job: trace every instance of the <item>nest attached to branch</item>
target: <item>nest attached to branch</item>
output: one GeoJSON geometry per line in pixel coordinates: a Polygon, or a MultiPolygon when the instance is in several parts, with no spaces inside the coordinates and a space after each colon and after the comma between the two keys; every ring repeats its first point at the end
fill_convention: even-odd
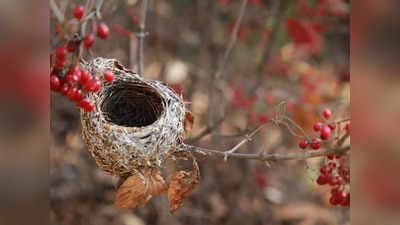
{"type": "Polygon", "coordinates": [[[175,151],[175,146],[182,142],[184,131],[184,124],[186,109],[182,98],[165,85],[158,81],[149,81],[126,69],[113,59],[96,58],[92,61],[81,65],[93,75],[99,77],[103,87],[100,91],[93,93],[88,93],[87,97],[96,105],[91,113],[81,109],[82,134],[90,152],[99,167],[108,173],[122,177],[132,174],[146,167],[161,167],[163,161],[175,151]],[[115,75],[115,80],[107,83],[102,76],[106,71],[112,71],[115,75]]]}
{"type": "Polygon", "coordinates": [[[86,95],[95,105],[94,109],[90,112],[81,109],[82,135],[90,153],[99,167],[108,173],[120,177],[122,182],[117,191],[115,201],[116,206],[120,208],[129,208],[142,207],[152,196],[167,193],[170,206],[172,212],[181,207],[185,198],[192,192],[199,180],[199,170],[194,157],[192,171],[178,171],[166,182],[161,173],[162,164],[169,158],[174,159],[181,157],[186,158],[188,153],[180,147],[184,136],[191,128],[193,124],[193,117],[186,109],[182,98],[161,82],[157,81],[149,81],[126,69],[113,59],[97,58],[87,63],[81,63],[83,67],[93,75],[99,78],[103,87],[96,93],[91,92],[86,95]],[[112,71],[115,75],[114,81],[108,83],[102,78],[105,71],[112,71]]]}

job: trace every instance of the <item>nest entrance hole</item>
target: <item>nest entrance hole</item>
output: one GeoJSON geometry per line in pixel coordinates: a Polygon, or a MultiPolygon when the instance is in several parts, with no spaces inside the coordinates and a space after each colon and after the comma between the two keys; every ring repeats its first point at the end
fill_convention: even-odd
{"type": "Polygon", "coordinates": [[[134,127],[144,127],[153,124],[160,117],[163,110],[162,98],[153,87],[143,83],[137,83],[125,81],[114,81],[111,86],[107,87],[101,109],[106,120],[119,126],[134,127]]]}

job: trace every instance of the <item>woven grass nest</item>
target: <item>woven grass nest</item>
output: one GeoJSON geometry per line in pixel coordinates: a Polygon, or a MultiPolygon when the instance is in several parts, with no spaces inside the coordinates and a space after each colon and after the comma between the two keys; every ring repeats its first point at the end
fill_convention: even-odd
{"type": "Polygon", "coordinates": [[[182,143],[188,120],[190,125],[193,123],[191,115],[186,109],[182,98],[161,82],[147,80],[120,65],[118,61],[114,59],[97,58],[81,65],[93,75],[99,77],[103,87],[100,91],[93,93],[88,93],[87,97],[95,104],[94,110],[90,112],[81,109],[82,136],[88,147],[89,152],[99,167],[108,173],[123,178],[123,182],[117,193],[116,200],[116,205],[121,208],[130,208],[143,206],[153,195],[167,192],[171,207],[173,211],[180,207],[184,199],[198,181],[198,169],[196,164],[192,172],[180,171],[173,175],[168,186],[161,174],[160,169],[167,158],[175,157],[180,150],[175,147],[182,143]],[[101,75],[106,71],[112,71],[115,75],[114,82],[106,82],[101,75]],[[190,191],[184,191],[185,187],[189,187],[190,191]]]}

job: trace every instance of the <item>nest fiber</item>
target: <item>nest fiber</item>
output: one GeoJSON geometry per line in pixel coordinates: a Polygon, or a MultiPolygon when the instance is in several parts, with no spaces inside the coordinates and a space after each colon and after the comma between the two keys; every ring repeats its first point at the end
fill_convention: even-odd
{"type": "Polygon", "coordinates": [[[158,81],[147,80],[124,68],[114,59],[97,58],[90,62],[81,65],[93,75],[99,77],[103,87],[97,93],[88,93],[87,96],[95,105],[94,111],[88,112],[81,110],[82,134],[89,151],[99,167],[111,174],[121,176],[132,174],[145,167],[160,167],[166,158],[175,151],[175,146],[179,145],[182,141],[184,130],[184,122],[186,109],[182,98],[176,94],[165,85],[158,81]],[[103,78],[104,71],[112,71],[115,75],[115,80],[107,83],[103,78]]]}

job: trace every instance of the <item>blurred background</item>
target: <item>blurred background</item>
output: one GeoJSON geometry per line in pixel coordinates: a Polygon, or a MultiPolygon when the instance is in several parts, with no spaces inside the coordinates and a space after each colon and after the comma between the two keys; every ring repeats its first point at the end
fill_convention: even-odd
{"type": "MultiPolygon", "coordinates": [[[[244,8],[240,0],[220,0],[216,1],[184,0],[159,1],[149,0],[148,4],[144,58],[144,78],[164,81],[178,93],[182,94],[195,119],[194,128],[185,142],[199,146],[222,150],[227,150],[243,139],[251,129],[273,117],[279,103],[285,100],[288,115],[311,134],[313,123],[325,120],[321,115],[324,108],[331,108],[334,120],[349,118],[350,85],[349,60],[349,2],[344,0],[330,1],[295,1],[249,0],[244,8]],[[222,67],[224,55],[229,47],[235,24],[242,9],[244,13],[231,53],[222,67]]],[[[200,183],[186,200],[183,207],[174,214],[170,214],[166,196],[155,196],[141,209],[121,210],[114,207],[113,202],[118,179],[105,174],[95,164],[82,141],[79,111],[75,104],[59,94],[51,93],[50,176],[50,219],[53,224],[124,224],[128,225],[159,224],[298,224],[306,225],[327,224],[349,224],[349,207],[334,207],[329,204],[330,187],[316,185],[316,180],[324,158],[296,161],[278,162],[267,165],[263,162],[233,159],[224,162],[222,158],[204,157],[199,159],[201,175],[200,183]]],[[[130,0],[123,1],[109,0],[102,5],[102,20],[110,29],[110,36],[105,40],[97,38],[91,50],[83,55],[86,61],[98,56],[118,59],[122,64],[137,72],[137,59],[138,37],[142,1],[130,0]]],[[[239,151],[245,153],[293,153],[303,151],[297,146],[300,140],[285,129],[269,126],[239,151]]],[[[87,1],[54,1],[65,13],[65,18],[73,21],[74,7],[87,1]]],[[[51,50],[63,42],[56,32],[60,25],[52,12],[50,22],[51,50]]]]}
{"type": "MultiPolygon", "coordinates": [[[[349,118],[349,67],[351,55],[352,118],[351,130],[352,136],[352,189],[351,224],[399,224],[400,188],[397,173],[400,164],[398,136],[399,115],[398,20],[398,0],[352,0],[350,21],[350,1],[325,1],[332,5],[325,10],[307,10],[298,0],[284,1],[249,0],[236,42],[222,74],[224,93],[216,99],[209,95],[213,87],[216,72],[230,41],[234,23],[240,10],[240,0],[197,1],[185,0],[156,1],[150,0],[146,28],[149,33],[145,43],[145,77],[164,81],[183,94],[195,117],[194,128],[187,142],[200,146],[225,150],[236,144],[247,131],[266,119],[280,101],[286,100],[288,114],[310,133],[314,122],[322,120],[320,113],[326,107],[332,109],[334,119],[349,118]],[[306,37],[292,35],[287,22],[303,25],[303,29],[308,31],[306,37]],[[208,126],[213,131],[201,138],[197,138],[208,126]],[[351,20],[351,54],[349,48],[351,20]],[[315,25],[304,25],[304,20],[315,25]],[[224,103],[222,107],[212,101],[224,103]]],[[[114,208],[113,203],[117,180],[106,175],[95,166],[80,138],[79,110],[64,97],[51,93],[51,107],[48,88],[49,62],[48,54],[61,43],[56,34],[58,25],[47,1],[4,1],[0,2],[2,31],[0,61],[2,68],[0,83],[1,99],[1,147],[0,224],[46,224],[50,217],[50,224],[349,224],[349,208],[333,207],[328,203],[329,189],[315,184],[321,159],[272,163],[269,168],[262,162],[230,159],[226,163],[220,158],[199,159],[201,174],[200,183],[176,214],[170,215],[165,196],[153,198],[143,209],[121,210],[114,208]]],[[[88,59],[98,56],[117,58],[126,66],[137,70],[136,61],[137,40],[135,36],[139,29],[141,1],[107,0],[103,6],[104,21],[111,29],[109,40],[97,40],[88,59]]],[[[286,131],[271,127],[267,129],[239,152],[254,153],[259,151],[283,153],[301,151],[297,146],[299,140],[286,131]]],[[[65,10],[66,18],[72,19],[74,7],[87,1],[54,1],[65,10]]],[[[318,8],[319,1],[306,1],[311,8],[318,8]]]]}

